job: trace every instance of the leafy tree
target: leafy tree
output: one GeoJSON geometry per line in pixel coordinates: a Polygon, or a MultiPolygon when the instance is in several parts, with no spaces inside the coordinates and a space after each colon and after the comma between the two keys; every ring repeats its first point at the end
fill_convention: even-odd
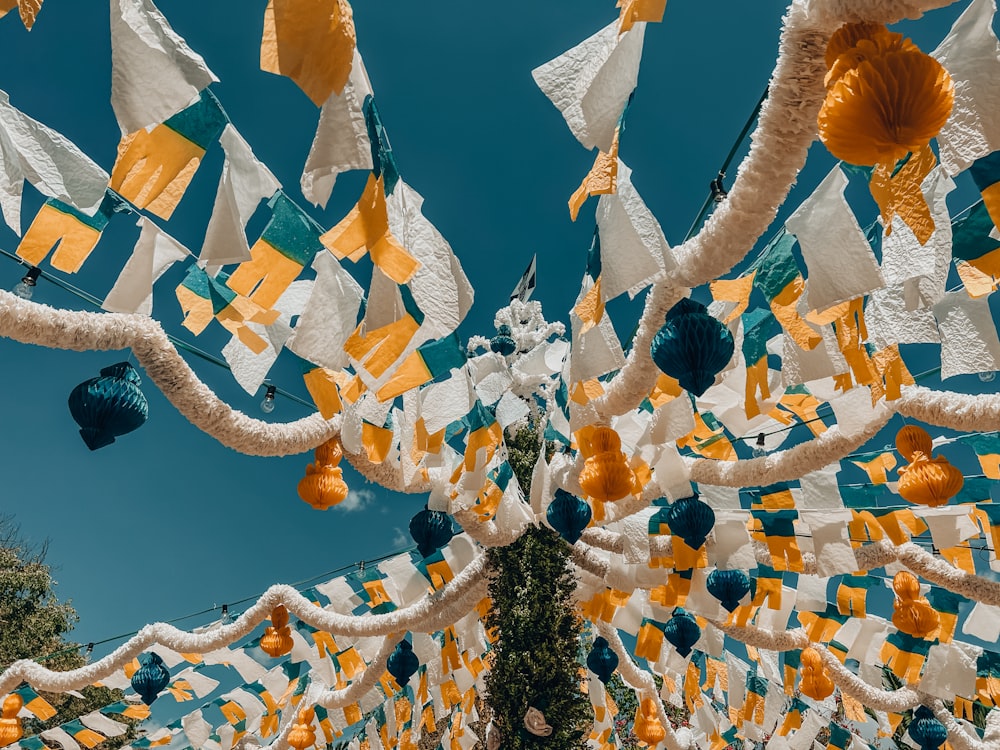
{"type": "MultiPolygon", "coordinates": [[[[55,594],[51,568],[45,562],[47,544],[33,546],[24,540],[17,525],[10,516],[0,516],[0,664],[4,667],[19,659],[44,659],[44,665],[52,670],[65,671],[82,666],[87,662],[80,645],[65,638],[79,619],[70,601],[60,602],[55,594]]],[[[44,722],[29,718],[23,722],[25,736],[30,736],[122,699],[122,692],[105,688],[88,687],[80,691],[84,698],[66,694],[41,694],[56,710],[56,715],[44,722]]],[[[129,730],[122,736],[110,739],[99,746],[101,750],[116,750],[135,737],[133,721],[123,717],[115,717],[118,721],[128,724],[129,730]]]]}
{"type": "MultiPolygon", "coordinates": [[[[485,625],[496,634],[491,670],[486,679],[493,719],[499,730],[503,747],[508,750],[568,750],[585,748],[593,715],[587,698],[582,694],[579,655],[582,622],[575,610],[572,598],[576,584],[569,563],[569,547],[548,528],[530,527],[513,545],[487,551],[491,570],[490,593],[493,604],[485,625]],[[537,737],[524,729],[524,716],[530,706],[540,710],[553,730],[549,737],[537,737]]],[[[534,428],[525,425],[507,440],[509,460],[521,487],[529,492],[532,468],[541,448],[534,428]]]]}

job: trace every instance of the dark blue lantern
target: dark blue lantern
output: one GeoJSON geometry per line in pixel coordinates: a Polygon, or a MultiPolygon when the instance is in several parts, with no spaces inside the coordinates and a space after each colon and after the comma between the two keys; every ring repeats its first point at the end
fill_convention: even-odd
{"type": "Polygon", "coordinates": [[[667,521],[672,534],[681,538],[692,550],[698,550],[705,542],[708,534],[714,526],[715,520],[715,514],[711,507],[695,496],[680,499],[671,504],[667,512],[667,521]]]}
{"type": "Polygon", "coordinates": [[[131,679],[131,686],[141,698],[146,705],[151,705],[169,683],[170,675],[157,653],[149,653],[140,658],[142,665],[133,675],[131,679]]]}
{"type": "Polygon", "coordinates": [[[504,356],[508,356],[516,351],[516,341],[512,338],[510,327],[505,324],[501,324],[498,329],[497,335],[490,339],[490,346],[491,350],[504,356]]]}
{"type": "Polygon", "coordinates": [[[947,739],[947,728],[934,715],[930,709],[921,705],[916,708],[911,722],[908,729],[909,736],[920,745],[921,750],[937,750],[947,739]]]}
{"type": "Polygon", "coordinates": [[[664,628],[664,635],[667,641],[672,644],[678,653],[683,657],[687,657],[701,636],[701,630],[694,617],[678,606],[674,611],[673,615],[664,628]]]}
{"type": "Polygon", "coordinates": [[[432,511],[425,508],[416,514],[409,523],[409,529],[411,536],[417,544],[418,550],[422,557],[427,557],[450,541],[454,535],[451,519],[448,513],[441,511],[432,511]]]}
{"type": "Polygon", "coordinates": [[[741,600],[750,590],[751,583],[749,577],[741,570],[714,570],[707,576],[706,587],[711,595],[720,600],[721,604],[727,611],[732,612],[738,607],[741,600]]]}
{"type": "Polygon", "coordinates": [[[113,443],[116,437],[126,434],[142,426],[148,416],[148,402],[139,387],[141,380],[135,368],[126,361],[101,369],[99,377],[88,380],[75,387],[69,396],[68,403],[72,417],[80,427],[80,434],[91,451],[113,443]]]}
{"type": "Polygon", "coordinates": [[[591,521],[592,511],[589,505],[583,500],[561,489],[557,489],[553,500],[546,511],[546,516],[549,524],[558,532],[561,537],[571,544],[575,544],[579,539],[583,531],[591,521]]]}
{"type": "Polygon", "coordinates": [[[618,667],[619,659],[616,653],[611,649],[607,640],[599,636],[594,641],[593,646],[587,657],[587,667],[597,675],[601,682],[606,684],[618,667]]]}
{"type": "Polygon", "coordinates": [[[418,657],[413,653],[411,643],[404,639],[398,643],[387,661],[387,670],[394,678],[400,687],[405,686],[409,680],[417,671],[419,667],[418,657]]]}
{"type": "Polygon", "coordinates": [[[655,334],[651,347],[652,358],[659,369],[679,381],[680,386],[696,396],[700,396],[715,382],[715,377],[728,363],[734,354],[735,346],[732,334],[725,325],[709,314],[705,305],[687,298],[681,300],[667,313],[664,326],[655,334]]]}

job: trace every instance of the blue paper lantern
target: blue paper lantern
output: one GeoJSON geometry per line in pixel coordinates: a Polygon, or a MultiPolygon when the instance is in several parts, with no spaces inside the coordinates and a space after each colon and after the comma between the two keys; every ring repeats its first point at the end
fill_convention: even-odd
{"type": "Polygon", "coordinates": [[[921,705],[916,708],[911,722],[907,731],[910,737],[924,750],[936,750],[948,739],[947,730],[943,723],[938,720],[930,709],[921,705]]]}
{"type": "Polygon", "coordinates": [[[651,347],[651,355],[658,368],[666,374],[678,380],[682,388],[697,396],[701,396],[714,383],[716,375],[728,364],[735,351],[735,343],[732,334],[725,325],[709,314],[705,305],[690,299],[682,299],[667,313],[664,326],[655,334],[651,347]]]}
{"type": "Polygon", "coordinates": [[[499,326],[497,335],[490,339],[490,346],[491,350],[504,356],[514,353],[517,347],[515,340],[511,337],[511,329],[505,324],[499,326]]]}
{"type": "Polygon", "coordinates": [[[126,434],[142,426],[148,416],[148,402],[139,387],[141,380],[134,367],[126,361],[101,369],[99,377],[88,380],[75,387],[69,396],[68,403],[72,417],[80,427],[80,434],[91,451],[113,443],[116,437],[126,434]]]}
{"type": "Polygon", "coordinates": [[[170,681],[170,675],[157,653],[150,653],[139,658],[142,665],[133,675],[131,679],[131,686],[147,706],[152,704],[170,681]]]}
{"type": "Polygon", "coordinates": [[[730,612],[734,611],[739,605],[741,599],[750,591],[751,583],[749,577],[741,570],[714,570],[707,576],[706,587],[711,595],[719,600],[724,608],[730,612]]]}
{"type": "Polygon", "coordinates": [[[672,644],[678,653],[683,657],[687,657],[701,636],[701,630],[694,617],[681,608],[676,608],[673,615],[664,628],[664,635],[667,641],[672,644]]]}
{"type": "Polygon", "coordinates": [[[417,544],[418,550],[422,557],[427,557],[450,541],[454,534],[451,519],[448,513],[441,511],[432,511],[425,508],[416,514],[409,523],[409,529],[411,536],[417,544]]]}
{"type": "Polygon", "coordinates": [[[394,678],[400,687],[405,686],[409,680],[417,671],[419,667],[418,657],[413,653],[411,643],[404,639],[399,642],[388,659],[386,669],[394,678]]]}
{"type": "Polygon", "coordinates": [[[607,640],[599,636],[594,641],[593,646],[587,657],[587,667],[597,675],[601,682],[606,684],[618,667],[619,659],[617,655],[611,648],[607,640]]]}
{"type": "Polygon", "coordinates": [[[546,511],[546,515],[548,522],[564,540],[574,545],[579,539],[583,531],[591,521],[592,511],[589,505],[583,500],[561,489],[557,489],[553,500],[546,511]]]}
{"type": "Polygon", "coordinates": [[[681,538],[691,549],[698,550],[705,542],[708,534],[714,526],[715,520],[715,514],[711,507],[695,496],[679,499],[669,506],[667,513],[667,521],[672,534],[681,538]]]}

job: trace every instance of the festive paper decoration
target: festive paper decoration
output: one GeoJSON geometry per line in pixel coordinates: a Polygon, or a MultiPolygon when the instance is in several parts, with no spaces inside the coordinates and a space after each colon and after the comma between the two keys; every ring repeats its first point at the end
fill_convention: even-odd
{"type": "Polygon", "coordinates": [[[343,471],[339,466],[343,454],[340,438],[334,438],[316,448],[315,455],[316,461],[306,466],[306,474],[298,484],[298,495],[306,502],[318,510],[326,510],[346,499],[349,489],[343,478],[343,471]]]}
{"type": "Polygon", "coordinates": [[[610,647],[608,642],[603,636],[597,636],[587,657],[587,666],[605,685],[617,668],[619,663],[619,658],[610,647]]]}
{"type": "Polygon", "coordinates": [[[594,429],[592,434],[586,440],[586,444],[581,446],[581,452],[586,458],[584,467],[580,474],[580,485],[590,498],[603,502],[612,502],[620,500],[630,494],[634,487],[634,475],[621,448],[621,441],[617,433],[611,428],[602,426],[594,429]]]}
{"type": "Polygon", "coordinates": [[[832,694],[834,689],[834,684],[828,675],[819,652],[813,646],[802,650],[800,657],[801,669],[801,681],[799,687],[803,694],[815,700],[824,700],[832,694]]]}
{"type": "Polygon", "coordinates": [[[909,464],[899,469],[900,477],[898,491],[902,497],[913,503],[935,507],[946,504],[950,498],[960,491],[964,483],[963,474],[942,456],[931,458],[931,439],[928,433],[914,426],[909,426],[900,432],[902,442],[897,442],[897,448],[909,464]]]}
{"type": "Polygon", "coordinates": [[[271,624],[266,630],[260,641],[260,647],[270,656],[276,658],[284,655],[290,652],[294,645],[288,623],[288,613],[284,605],[277,605],[270,615],[271,624]]]}
{"type": "Polygon", "coordinates": [[[409,530],[412,537],[417,544],[418,550],[423,557],[427,557],[449,542],[454,534],[450,515],[444,511],[430,510],[426,507],[420,511],[410,520],[409,530]]]}
{"type": "Polygon", "coordinates": [[[679,499],[670,505],[667,515],[668,523],[672,534],[682,539],[691,549],[698,550],[704,543],[715,522],[715,513],[709,505],[702,501],[696,495],[679,499]]]}
{"type": "Polygon", "coordinates": [[[706,588],[711,595],[718,599],[724,608],[730,612],[734,611],[739,605],[742,598],[750,591],[751,585],[749,577],[741,570],[717,570],[711,571],[706,580],[706,588]]]}
{"type": "Polygon", "coordinates": [[[919,745],[920,750],[937,750],[948,738],[947,729],[934,715],[932,711],[925,706],[918,706],[914,712],[913,718],[907,730],[908,735],[919,745]]]}
{"type": "Polygon", "coordinates": [[[653,339],[652,346],[652,358],[661,371],[679,381],[681,387],[700,397],[714,383],[716,375],[723,369],[732,357],[735,350],[735,342],[729,330],[708,313],[705,305],[690,299],[683,299],[667,312],[665,323],[653,339]]]}
{"type": "Polygon", "coordinates": [[[315,717],[315,710],[310,706],[299,711],[296,722],[293,726],[287,737],[288,744],[297,750],[304,750],[313,746],[316,741],[316,734],[312,724],[315,717]]]}
{"type": "Polygon", "coordinates": [[[157,653],[153,652],[140,659],[142,666],[131,676],[131,686],[147,706],[152,704],[168,684],[170,680],[170,674],[164,665],[162,659],[157,653]]]}
{"type": "Polygon", "coordinates": [[[99,377],[93,378],[76,386],[70,394],[68,402],[71,415],[80,427],[80,434],[91,451],[111,444],[119,437],[137,429],[144,424],[148,416],[148,402],[139,387],[141,380],[135,368],[127,361],[101,369],[99,377]]]}
{"type": "Polygon", "coordinates": [[[18,715],[24,704],[23,698],[18,693],[12,693],[3,699],[2,708],[0,712],[0,743],[5,747],[18,741],[23,735],[21,721],[18,715]]]}
{"type": "Polygon", "coordinates": [[[694,617],[678,606],[663,630],[665,639],[670,642],[682,657],[687,657],[701,636],[701,630],[694,617]]]}
{"type": "Polygon", "coordinates": [[[590,522],[592,517],[592,510],[586,502],[560,488],[555,491],[555,496],[546,510],[546,517],[549,523],[561,537],[571,544],[575,544],[579,539],[581,534],[590,522]]]}
{"type": "Polygon", "coordinates": [[[894,164],[908,153],[920,151],[942,128],[950,115],[954,99],[954,85],[943,65],[917,49],[900,35],[870,24],[863,27],[844,30],[835,42],[835,49],[846,47],[849,39],[855,44],[838,54],[827,77],[828,92],[819,116],[820,138],[835,157],[856,165],[894,164]]]}
{"type": "Polygon", "coordinates": [[[892,619],[893,624],[902,632],[918,638],[926,638],[932,634],[938,629],[940,622],[938,614],[930,605],[925,597],[920,596],[920,587],[919,580],[911,573],[907,571],[899,571],[893,579],[893,587],[896,597],[892,619]]]}
{"type": "Polygon", "coordinates": [[[547,737],[551,735],[553,731],[552,726],[548,724],[544,715],[540,710],[534,707],[529,707],[525,714],[523,723],[526,730],[533,735],[540,737],[547,737]]]}
{"type": "Polygon", "coordinates": [[[387,661],[387,670],[400,686],[406,686],[419,667],[419,659],[413,652],[411,643],[404,639],[398,643],[387,661]]]}
{"type": "Polygon", "coordinates": [[[511,336],[511,328],[503,323],[497,330],[497,334],[490,339],[490,349],[495,352],[505,356],[513,354],[516,349],[516,342],[511,336]]]}
{"type": "Polygon", "coordinates": [[[649,697],[643,697],[636,711],[633,731],[637,738],[651,747],[655,747],[666,738],[666,729],[660,720],[655,698],[649,697]]]}

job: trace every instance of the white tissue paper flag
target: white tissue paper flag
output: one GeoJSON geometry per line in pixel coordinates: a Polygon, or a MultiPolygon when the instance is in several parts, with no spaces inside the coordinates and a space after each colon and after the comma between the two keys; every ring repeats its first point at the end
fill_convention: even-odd
{"type": "Polygon", "coordinates": [[[953,700],[956,695],[972,699],[976,694],[977,662],[983,650],[971,644],[954,641],[947,644],[936,644],[931,647],[918,689],[945,700],[953,700]]]}
{"type": "Polygon", "coordinates": [[[102,304],[102,308],[110,312],[152,314],[153,302],[153,285],[173,263],[182,260],[192,253],[146,218],[142,216],[138,221],[141,231],[131,256],[120,273],[115,283],[102,304]]]}
{"type": "Polygon", "coordinates": [[[421,326],[421,334],[427,339],[443,338],[455,331],[471,307],[474,296],[474,290],[449,244],[434,226],[422,213],[423,197],[400,179],[386,201],[389,227],[393,236],[420,264],[409,284],[413,299],[425,316],[421,326]]]}
{"type": "Polygon", "coordinates": [[[340,95],[332,94],[323,105],[315,136],[300,181],[303,196],[314,205],[325,208],[339,174],[348,171],[358,169],[371,169],[373,165],[371,147],[363,110],[365,99],[373,93],[369,79],[359,52],[355,49],[354,58],[349,79],[340,95]]]}
{"type": "Polygon", "coordinates": [[[799,517],[809,527],[813,541],[818,575],[829,576],[856,573],[858,567],[851,541],[848,526],[853,516],[850,510],[835,511],[831,510],[817,510],[813,511],[799,510],[799,517]]]}
{"type": "Polygon", "coordinates": [[[184,732],[191,746],[202,748],[206,747],[210,737],[214,732],[213,726],[204,719],[200,709],[188,714],[181,719],[181,723],[184,732]]]}
{"type": "Polygon", "coordinates": [[[1000,92],[995,85],[1000,76],[1000,46],[992,28],[992,20],[996,10],[995,0],[974,0],[958,19],[947,36],[932,54],[949,72],[955,84],[954,110],[937,138],[940,149],[940,162],[949,175],[955,175],[969,167],[973,161],[1000,149],[1000,92]]]}
{"type": "MultiPolygon", "coordinates": [[[[826,325],[817,328],[824,341],[811,350],[804,350],[789,336],[782,334],[781,368],[780,372],[783,384],[788,387],[821,379],[847,372],[849,367],[840,350],[832,326],[826,325]]],[[[802,309],[808,313],[807,306],[802,302],[802,309]]]]}
{"type": "Polygon", "coordinates": [[[177,35],[151,0],[111,0],[111,39],[112,63],[111,102],[122,133],[127,134],[161,123],[194,102],[205,87],[218,80],[206,64],[202,57],[189,48],[184,39],[177,35]]]}
{"type": "Polygon", "coordinates": [[[245,227],[262,199],[270,198],[281,186],[276,177],[255,156],[247,143],[231,124],[227,124],[220,138],[225,154],[225,159],[212,213],[205,235],[199,259],[200,265],[213,267],[250,260],[251,254],[245,231],[245,227]]]}
{"type": "Polygon", "coordinates": [[[86,727],[102,734],[107,737],[116,737],[125,733],[128,729],[127,725],[115,721],[102,714],[98,711],[94,711],[87,714],[82,715],[78,718],[86,727]]]}
{"type": "MultiPolygon", "coordinates": [[[[582,382],[621,368],[626,362],[624,353],[607,311],[597,324],[582,334],[583,321],[574,313],[570,313],[574,346],[570,356],[570,378],[573,383],[582,382]]],[[[584,297],[594,283],[589,277],[585,277],[577,303],[584,297]]]]}
{"type": "Polygon", "coordinates": [[[884,282],[875,256],[844,195],[848,180],[838,165],[828,175],[809,198],[805,200],[786,222],[786,227],[798,240],[808,272],[807,287],[809,308],[822,311],[839,303],[854,299],[883,286],[884,282]]]}
{"type": "Polygon", "coordinates": [[[658,222],[636,191],[630,180],[631,170],[619,160],[617,191],[612,194],[600,196],[596,216],[600,239],[601,271],[601,298],[606,301],[614,298],[627,291],[633,296],[663,273],[676,265],[666,239],[658,222]]]}
{"type": "Polygon", "coordinates": [[[840,469],[839,462],[804,475],[799,479],[802,492],[802,502],[798,507],[811,510],[818,509],[844,509],[844,503],[839,491],[837,475],[840,469]]]}
{"type": "Polygon", "coordinates": [[[636,23],[629,31],[619,35],[619,22],[615,20],[605,28],[566,52],[532,71],[532,76],[541,90],[561,112],[574,135],[588,150],[596,147],[605,152],[610,151],[618,121],[630,94],[636,86],[642,51],[645,23],[636,23]]]}
{"type": "Polygon", "coordinates": [[[946,294],[933,308],[941,338],[941,378],[945,379],[956,375],[995,371],[1000,369],[1000,342],[989,307],[988,297],[970,298],[964,290],[946,294]]]}
{"type": "Polygon", "coordinates": [[[342,347],[357,326],[357,319],[363,297],[363,290],[348,272],[343,269],[335,258],[328,252],[319,252],[315,257],[312,264],[316,277],[312,292],[295,328],[293,336],[286,342],[288,349],[312,363],[334,370],[340,370],[347,364],[348,358],[342,347]]]}
{"type": "Polygon", "coordinates": [[[977,602],[962,625],[962,633],[973,636],[990,643],[995,643],[1000,636],[1000,607],[986,604],[982,602],[977,602]]]}
{"type": "Polygon", "coordinates": [[[20,236],[20,198],[25,178],[43,194],[69,204],[90,216],[99,208],[105,196],[109,175],[66,137],[28,116],[11,105],[7,93],[0,90],[0,195],[0,202],[6,223],[20,236]]]}
{"type": "Polygon", "coordinates": [[[65,750],[81,750],[80,745],[64,730],[59,727],[54,728],[41,732],[40,735],[43,739],[56,743],[65,750]]]}

